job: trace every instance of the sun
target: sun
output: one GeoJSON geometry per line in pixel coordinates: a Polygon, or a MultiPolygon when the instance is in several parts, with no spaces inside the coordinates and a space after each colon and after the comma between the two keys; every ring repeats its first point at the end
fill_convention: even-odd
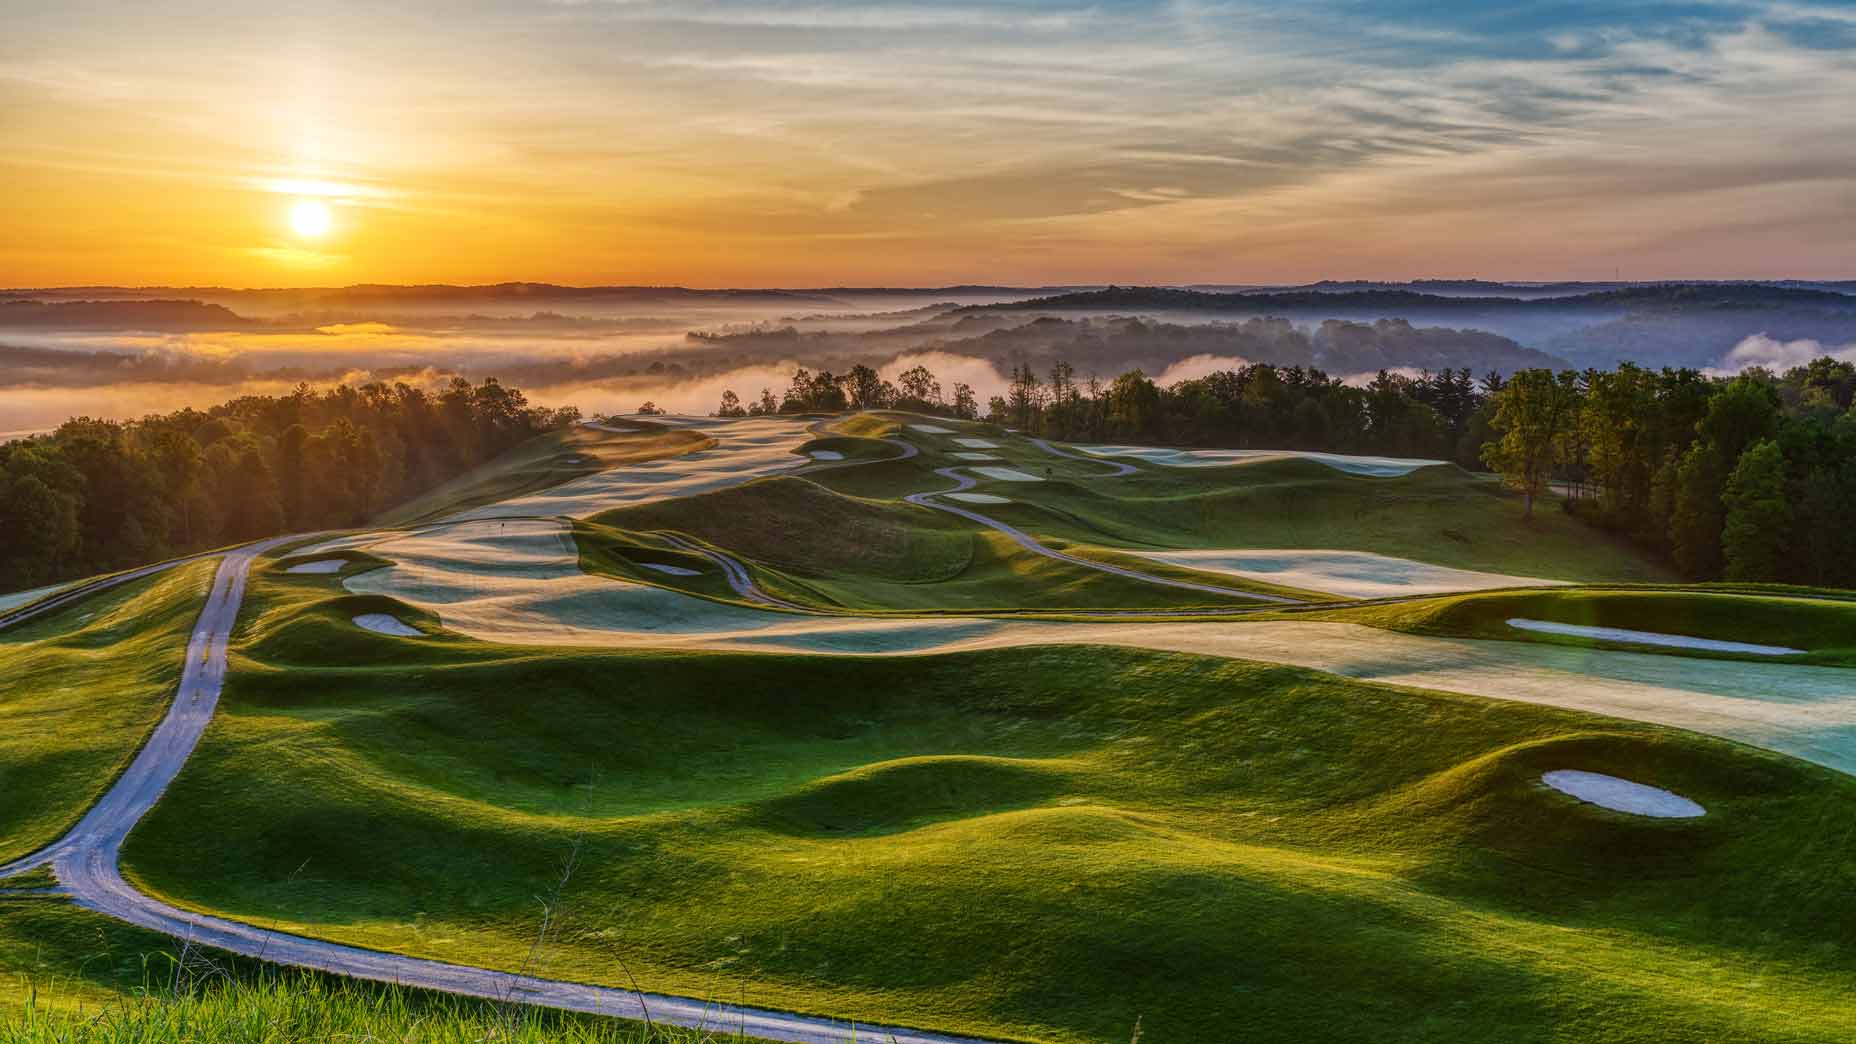
{"type": "Polygon", "coordinates": [[[328,206],[318,200],[306,199],[295,203],[290,210],[289,219],[292,229],[300,236],[307,238],[316,238],[328,233],[332,224],[332,215],[328,206]]]}

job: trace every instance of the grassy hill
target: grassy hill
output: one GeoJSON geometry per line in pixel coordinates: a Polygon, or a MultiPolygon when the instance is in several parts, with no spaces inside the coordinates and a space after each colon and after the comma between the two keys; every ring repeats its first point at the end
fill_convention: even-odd
{"type": "Polygon", "coordinates": [[[1034,533],[1095,544],[1141,549],[1228,548],[1345,549],[1367,551],[1458,568],[1556,579],[1658,582],[1673,579],[1667,570],[1624,544],[1546,505],[1530,524],[1522,521],[1520,499],[1491,480],[1451,466],[1426,467],[1394,479],[1350,475],[1308,460],[1284,459],[1221,468],[1171,469],[1148,467],[1125,478],[1068,480],[1012,485],[1014,503],[989,509],[990,514],[1034,533]]]}
{"type": "Polygon", "coordinates": [[[210,561],[191,564],[116,588],[0,634],[0,787],[0,864],[29,853],[67,830],[122,771],[165,712],[182,668],[186,646],[216,564],[210,561]]]}
{"type": "MultiPolygon", "coordinates": [[[[665,530],[693,537],[747,561],[763,589],[803,605],[862,610],[949,610],[1192,606],[1248,603],[1207,594],[1157,586],[1041,556],[970,520],[906,502],[858,497],[834,492],[816,480],[827,472],[807,478],[778,477],[701,495],[607,512],[575,530],[586,571],[664,584],[665,577],[642,575],[614,560],[614,548],[635,541],[634,534],[665,530]]],[[[1254,586],[1235,579],[1176,570],[1204,582],[1235,588],[1254,586]]],[[[676,585],[697,593],[726,596],[711,582],[697,580],[676,585]]]]}
{"type": "Polygon", "coordinates": [[[362,945],[599,982],[625,983],[621,960],[648,989],[1034,1041],[1124,1040],[1139,1022],[1146,1040],[1360,1041],[1844,1041],[1856,1034],[1856,914],[1846,900],[1856,874],[1845,852],[1856,779],[1720,740],[1540,707],[1373,686],[1312,672],[1188,656],[1091,647],[1046,647],[910,659],[549,651],[466,642],[405,643],[352,629],[329,582],[261,579],[220,717],[165,800],[131,837],[125,860],[133,879],[174,901],[362,945]],[[1674,789],[1708,807],[1703,819],[1658,822],[1606,812],[1541,787],[1539,773],[1563,767],[1611,772],[1674,789]],[[538,896],[552,896],[563,871],[552,942],[537,952],[538,896]]]}
{"type": "MultiPolygon", "coordinates": [[[[1506,623],[1513,618],[1662,633],[1698,638],[1804,649],[1808,655],[1785,658],[1789,662],[1856,666],[1856,601],[1775,591],[1719,591],[1695,587],[1587,589],[1508,591],[1458,595],[1296,614],[1297,618],[1318,618],[1368,624],[1418,634],[1551,642],[1559,644],[1624,647],[1627,643],[1517,630],[1506,623]]],[[[1629,646],[1662,654],[1764,660],[1771,657],[1656,646],[1629,646]]]]}
{"type": "Polygon", "coordinates": [[[12,1044],[322,1044],[338,1041],[390,1041],[402,1044],[662,1044],[752,1044],[751,1040],[719,1028],[701,1032],[501,1004],[302,971],[286,971],[216,952],[185,948],[176,940],[79,908],[63,898],[38,895],[0,896],[0,963],[10,974],[0,978],[0,1039],[12,1044]]]}
{"type": "Polygon", "coordinates": [[[640,423],[631,425],[636,431],[615,432],[578,425],[536,437],[485,463],[377,516],[372,523],[383,526],[403,526],[434,520],[460,511],[526,494],[614,467],[695,452],[713,444],[713,440],[699,432],[640,423]]]}
{"type": "Polygon", "coordinates": [[[951,487],[934,469],[989,464],[1013,468],[1043,481],[1002,483],[980,476],[979,491],[1006,496],[1013,503],[985,506],[984,512],[1047,541],[1116,549],[1256,548],[1261,549],[1341,549],[1367,551],[1463,569],[1577,581],[1668,583],[1676,576],[1629,545],[1545,504],[1531,523],[1522,521],[1522,499],[1489,477],[1450,466],[1423,467],[1396,479],[1351,475],[1305,459],[1269,459],[1223,467],[1171,468],[1146,464],[1130,476],[1110,476],[1108,463],[1055,456],[993,426],[886,413],[854,415],[838,427],[897,433],[922,450],[914,459],[818,473],[811,480],[836,492],[871,499],[898,499],[910,493],[951,487]],[[992,442],[996,461],[980,462],[958,456],[973,449],[954,440],[979,436],[992,442]],[[924,433],[908,425],[925,423],[950,429],[950,435],[924,433]]]}

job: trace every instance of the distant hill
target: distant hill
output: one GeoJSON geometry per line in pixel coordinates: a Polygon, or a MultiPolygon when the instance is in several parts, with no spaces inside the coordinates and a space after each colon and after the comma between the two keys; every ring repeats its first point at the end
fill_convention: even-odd
{"type": "Polygon", "coordinates": [[[1856,296],[1834,288],[1845,284],[1791,285],[1724,283],[1632,284],[1554,296],[1525,296],[1507,293],[1455,296],[1402,287],[1305,289],[1222,292],[1160,287],[1114,287],[1010,303],[967,307],[960,314],[969,316],[1074,314],[1159,316],[1175,322],[1204,318],[1275,317],[1306,323],[1337,319],[1360,323],[1399,318],[1415,326],[1467,328],[1498,334],[1580,366],[1610,367],[1623,359],[1653,366],[1704,367],[1715,365],[1741,340],[1760,333],[1780,340],[1815,339],[1831,347],[1856,342],[1856,296]]]}
{"type": "Polygon", "coordinates": [[[69,329],[194,331],[235,329],[250,325],[249,321],[221,305],[194,300],[83,300],[50,302],[0,299],[0,327],[64,328],[69,329]]]}

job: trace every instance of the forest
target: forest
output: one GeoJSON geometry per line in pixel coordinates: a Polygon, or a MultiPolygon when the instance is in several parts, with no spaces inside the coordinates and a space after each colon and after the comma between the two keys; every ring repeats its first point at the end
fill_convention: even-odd
{"type": "Polygon", "coordinates": [[[520,390],[489,378],[477,385],[455,377],[436,393],[403,383],[336,386],[320,393],[303,384],[286,396],[245,396],[203,411],[186,409],[123,423],[78,416],[48,434],[0,445],[0,530],[9,537],[0,548],[0,591],[50,583],[271,535],[359,525],[381,510],[453,477],[540,433],[577,421],[578,410],[531,407],[520,390]]]}
{"type": "Polygon", "coordinates": [[[1043,376],[1024,364],[1014,365],[1007,391],[981,406],[964,383],[946,393],[930,371],[918,366],[890,382],[863,365],[842,375],[798,369],[781,398],[766,388],[750,406],[728,392],[718,413],[725,416],[895,407],[992,422],[1032,434],[1069,441],[1316,450],[1449,460],[1470,470],[1492,470],[1525,495],[1530,518],[1536,498],[1557,491],[1561,509],[1635,543],[1696,581],[1729,579],[1856,588],[1856,364],[1825,357],[1779,374],[1753,367],[1729,379],[1690,369],[1649,370],[1626,362],[1611,370],[1522,370],[1507,378],[1457,368],[1411,376],[1385,371],[1358,387],[1309,368],[1255,364],[1161,386],[1136,369],[1105,382],[1058,360],[1043,376]]]}

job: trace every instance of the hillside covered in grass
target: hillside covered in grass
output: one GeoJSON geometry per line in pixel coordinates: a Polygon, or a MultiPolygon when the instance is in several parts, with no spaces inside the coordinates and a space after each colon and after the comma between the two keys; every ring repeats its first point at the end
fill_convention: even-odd
{"type": "Polygon", "coordinates": [[[118,775],[165,712],[182,668],[188,636],[214,570],[213,562],[199,562],[127,584],[0,634],[0,796],[0,864],[30,853],[70,827],[118,775]]]}
{"type": "Polygon", "coordinates": [[[133,880],[174,902],[365,946],[624,986],[628,967],[644,988],[1036,1042],[1120,1040],[1139,1020],[1147,1039],[1456,1041],[1732,1039],[1754,1025],[1764,1040],[1837,1041],[1856,1033],[1846,839],[1856,780],[1790,759],[1686,733],[1526,705],[1378,687],[1319,673],[1186,655],[1080,646],[884,659],[538,650],[460,641],[409,644],[358,631],[312,587],[263,582],[218,721],[167,797],[130,840],[125,862],[133,880]],[[1562,767],[1609,772],[1671,788],[1709,810],[1702,819],[1658,821],[1611,814],[1540,786],[1541,772],[1562,767]],[[537,953],[538,895],[550,902],[552,940],[537,953]]]}
{"type": "MultiPolygon", "coordinates": [[[[1416,634],[1540,641],[1579,645],[1599,644],[1588,638],[1519,631],[1507,621],[1522,619],[1797,648],[1805,655],[1787,658],[1787,662],[1856,666],[1856,601],[1782,589],[1713,590],[1681,587],[1486,592],[1336,609],[1301,616],[1370,624],[1416,634]]],[[[1691,649],[1648,648],[1652,651],[1690,655],[1730,655],[1691,649]]]]}

